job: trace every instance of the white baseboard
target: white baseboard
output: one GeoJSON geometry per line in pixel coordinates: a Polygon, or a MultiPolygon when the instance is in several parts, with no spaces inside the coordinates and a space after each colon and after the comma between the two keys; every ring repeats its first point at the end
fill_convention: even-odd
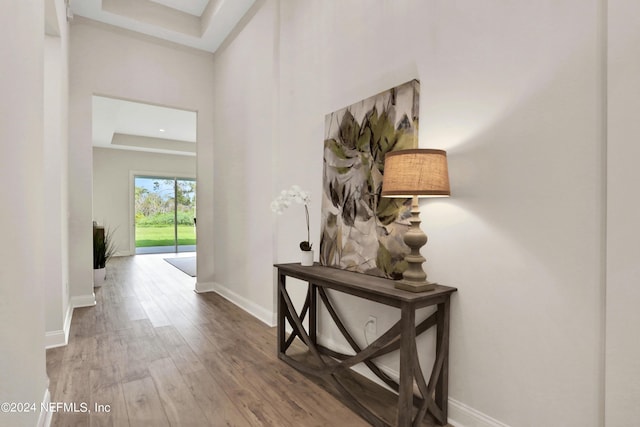
{"type": "Polygon", "coordinates": [[[76,296],[72,297],[70,303],[73,308],[87,307],[91,307],[96,305],[95,293],[91,292],[93,293],[90,295],[76,296]]]}
{"type": "Polygon", "coordinates": [[[63,324],[62,330],[46,332],[45,337],[45,348],[48,349],[67,345],[70,330],[70,326],[73,313],[73,305],[69,303],[63,324]]]}
{"type": "Polygon", "coordinates": [[[57,330],[55,331],[50,331],[45,333],[45,349],[50,349],[58,347],[64,346],[68,343],[65,338],[65,330],[57,330]]]}
{"type": "Polygon", "coordinates": [[[499,421],[463,403],[449,397],[448,401],[449,401],[448,409],[449,415],[449,424],[455,427],[511,427],[506,424],[499,421]]]}
{"type": "Polygon", "coordinates": [[[272,312],[241,296],[227,288],[215,282],[207,283],[198,282],[196,285],[196,293],[211,292],[215,292],[258,319],[270,327],[276,326],[276,315],[272,312]]]}
{"type": "Polygon", "coordinates": [[[195,288],[195,292],[198,293],[215,292],[215,283],[211,282],[202,282],[196,281],[195,288]]]}
{"type": "Polygon", "coordinates": [[[89,295],[71,297],[71,298],[67,307],[67,312],[66,312],[62,330],[49,331],[45,333],[45,348],[47,349],[64,346],[68,344],[68,340],[73,313],[74,308],[87,307],[92,307],[96,305],[95,292],[89,295]]]}
{"type": "MultiPolygon", "coordinates": [[[[50,427],[52,419],[52,411],[41,411],[38,420],[37,427],[50,427]]],[[[51,400],[51,396],[48,387],[45,390],[44,396],[40,408],[48,407],[51,400]]]]}

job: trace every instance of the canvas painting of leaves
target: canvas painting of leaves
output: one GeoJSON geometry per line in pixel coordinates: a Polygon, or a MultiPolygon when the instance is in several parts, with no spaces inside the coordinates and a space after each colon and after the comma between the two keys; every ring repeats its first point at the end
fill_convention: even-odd
{"type": "Polygon", "coordinates": [[[410,251],[402,239],[409,226],[411,199],[381,198],[382,182],[385,156],[387,152],[418,147],[419,81],[413,80],[406,83],[327,115],[325,121],[324,160],[320,254],[320,264],[329,266],[392,279],[401,278],[406,266],[404,255],[410,251]]]}

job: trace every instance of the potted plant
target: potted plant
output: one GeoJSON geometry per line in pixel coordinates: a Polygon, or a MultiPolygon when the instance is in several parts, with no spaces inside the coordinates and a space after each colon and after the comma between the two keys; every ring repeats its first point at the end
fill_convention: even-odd
{"type": "Polygon", "coordinates": [[[109,260],[115,253],[115,247],[112,238],[112,234],[110,230],[100,226],[94,225],[93,230],[93,258],[94,280],[94,287],[101,286],[106,277],[106,265],[109,260]]]}
{"type": "Polygon", "coordinates": [[[302,252],[301,264],[304,266],[309,266],[313,265],[313,256],[312,243],[310,243],[309,213],[308,206],[311,202],[309,192],[303,191],[298,185],[293,185],[289,190],[283,190],[279,196],[271,203],[271,209],[278,214],[282,214],[285,209],[290,206],[292,202],[304,205],[307,231],[307,240],[300,242],[299,246],[302,252]]]}

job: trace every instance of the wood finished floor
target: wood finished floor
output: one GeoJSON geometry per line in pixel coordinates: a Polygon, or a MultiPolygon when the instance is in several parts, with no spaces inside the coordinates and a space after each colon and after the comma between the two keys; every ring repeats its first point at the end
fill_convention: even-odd
{"type": "Polygon", "coordinates": [[[59,412],[54,414],[52,426],[331,426],[364,426],[368,424],[342,404],[321,386],[277,359],[275,329],[270,328],[216,294],[194,294],[193,289],[194,279],[168,264],[158,254],[113,259],[109,265],[107,282],[96,290],[96,307],[75,309],[68,346],[47,350],[47,364],[52,402],[86,402],[92,410],[95,404],[109,405],[110,412],[73,413],[59,412]]]}

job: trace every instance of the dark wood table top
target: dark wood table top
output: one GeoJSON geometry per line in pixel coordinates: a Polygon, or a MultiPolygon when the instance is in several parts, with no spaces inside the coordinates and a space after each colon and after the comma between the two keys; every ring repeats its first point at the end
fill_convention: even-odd
{"type": "Polygon", "coordinates": [[[387,305],[398,306],[403,303],[411,303],[420,306],[425,306],[438,303],[458,289],[437,284],[434,290],[422,292],[412,292],[395,288],[393,280],[321,265],[316,263],[312,266],[301,266],[299,262],[273,265],[288,276],[340,291],[380,302],[387,305]]]}

